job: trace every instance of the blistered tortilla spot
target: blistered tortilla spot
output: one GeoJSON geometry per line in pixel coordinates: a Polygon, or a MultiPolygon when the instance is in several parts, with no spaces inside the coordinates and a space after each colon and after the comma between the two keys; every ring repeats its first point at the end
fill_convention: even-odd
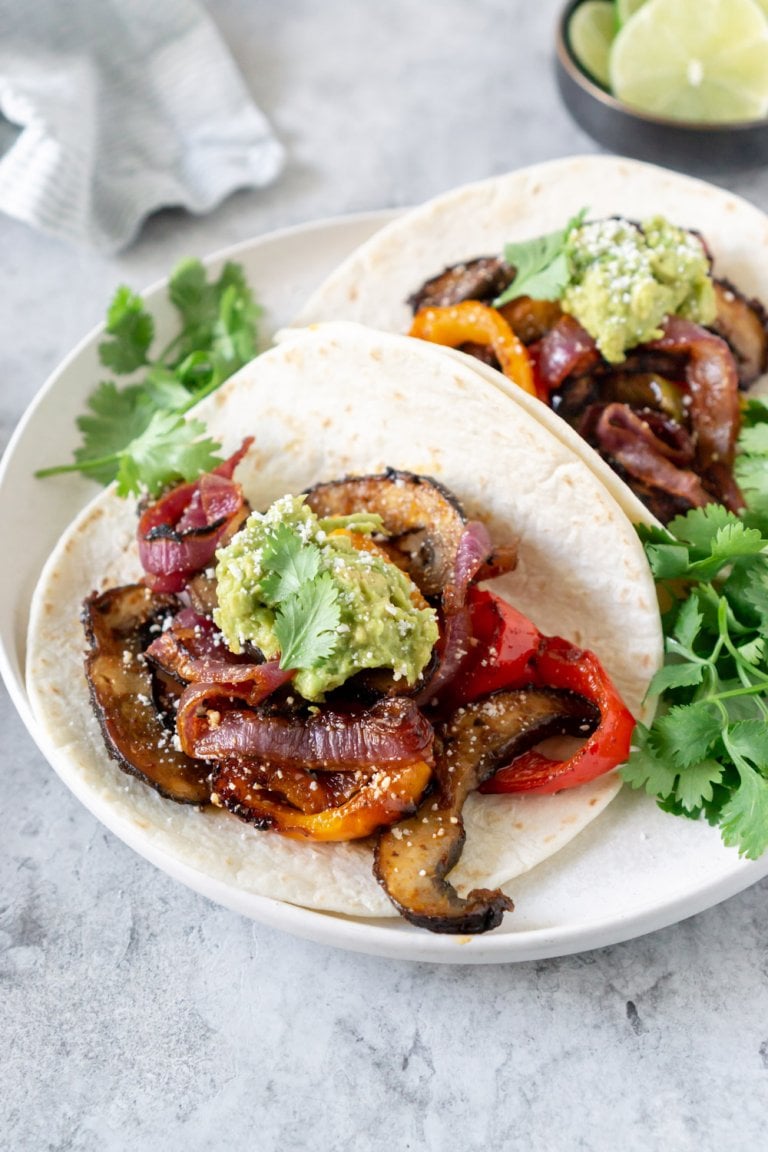
{"type": "Polygon", "coordinates": [[[358,289],[356,285],[353,285],[349,288],[347,298],[352,302],[356,301],[358,297],[359,293],[358,289]]]}
{"type": "Polygon", "coordinates": [[[588,802],[590,807],[594,806],[598,803],[598,798],[596,797],[592,797],[588,802]]]}
{"type": "MultiPolygon", "coordinates": [[[[560,822],[562,827],[568,826],[573,824],[577,822],[577,817],[574,813],[562,818],[560,822]]],[[[594,803],[594,800],[591,802],[594,803]]]]}
{"type": "Polygon", "coordinates": [[[459,945],[466,945],[470,944],[474,941],[475,937],[467,935],[455,937],[459,945]]]}
{"type": "Polygon", "coordinates": [[[543,838],[543,843],[547,844],[552,842],[556,839],[554,834],[549,834],[543,838]]]}
{"type": "Polygon", "coordinates": [[[516,821],[513,826],[515,829],[520,831],[524,830],[525,826],[524,822],[520,821],[516,821]]]}
{"type": "Polygon", "coordinates": [[[379,348],[373,348],[370,352],[370,358],[377,362],[381,362],[383,358],[382,350],[379,348]]]}

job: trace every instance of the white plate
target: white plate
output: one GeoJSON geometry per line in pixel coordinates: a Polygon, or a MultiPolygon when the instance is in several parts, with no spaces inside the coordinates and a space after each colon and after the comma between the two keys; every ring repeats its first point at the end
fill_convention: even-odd
{"type": "MultiPolygon", "coordinates": [[[[356,920],[309,910],[240,891],[197,872],[155,848],[140,832],[124,839],[144,857],[195,890],[228,907],[274,927],[338,947],[395,958],[460,963],[486,963],[528,960],[567,954],[620,941],[667,925],[715,904],[768,874],[768,856],[756,862],[740,861],[735,852],[724,848],[715,829],[661,813],[650,799],[624,790],[603,814],[564,850],[514,883],[516,910],[495,933],[473,938],[434,935],[397,920],[356,920]]],[[[30,597],[42,565],[63,530],[94,492],[93,484],[72,475],[42,482],[33,478],[34,469],[68,457],[78,441],[74,420],[99,375],[96,330],[75,349],[45,385],[16,430],[0,466],[0,521],[5,539],[13,542],[16,563],[0,566],[0,669],[21,717],[43,753],[56,768],[56,754],[37,730],[24,686],[25,637],[30,597]]],[[[214,268],[227,259],[239,260],[267,309],[263,327],[265,338],[292,319],[303,299],[341,260],[394,214],[374,213],[288,229],[240,245],[215,256],[208,262],[214,268]]],[[[173,320],[160,283],[145,294],[156,316],[161,340],[173,320]]],[[[78,789],[78,797],[112,830],[110,815],[86,789],[78,789]]]]}

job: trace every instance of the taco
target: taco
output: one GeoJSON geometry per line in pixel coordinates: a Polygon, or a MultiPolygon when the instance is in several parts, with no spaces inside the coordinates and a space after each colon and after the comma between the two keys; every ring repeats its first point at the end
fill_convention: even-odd
{"type": "Polygon", "coordinates": [[[462,348],[475,356],[476,369],[507,392],[520,388],[519,402],[590,463],[631,517],[643,518],[642,505],[664,523],[693,507],[716,501],[737,512],[744,504],[733,470],[743,395],[764,392],[768,353],[768,323],[760,298],[768,298],[764,269],[768,250],[768,220],[744,200],[700,181],[648,165],[610,157],[582,157],[552,162],[456,189],[398,218],[350,256],[308,300],[296,323],[346,319],[462,348]],[[556,271],[558,236],[568,250],[572,280],[537,274],[556,271]]]}
{"type": "MultiPolygon", "coordinates": [[[[253,362],[195,410],[231,455],[223,474],[232,473],[252,509],[263,510],[310,490],[305,499],[325,515],[345,514],[351,475],[407,486],[425,484],[438,510],[458,499],[463,513],[495,541],[514,546],[517,564],[480,569],[484,585],[534,621],[539,632],[596,653],[634,717],[643,717],[645,690],[661,658],[661,635],[653,582],[633,527],[589,468],[520,407],[509,421],[509,400],[467,366],[424,344],[339,323],[297,333],[253,362]]],[[[28,634],[27,677],[29,695],[48,755],[65,782],[118,835],[195,887],[201,877],[214,882],[223,900],[243,908],[252,894],[351,916],[394,916],[398,911],[374,876],[372,838],[342,843],[307,840],[300,831],[285,837],[240,821],[225,806],[201,805],[194,789],[181,805],[121,769],[104,747],[104,718],[92,705],[96,674],[89,654],[90,693],[84,670],[85,643],[80,618],[84,603],[90,637],[112,624],[112,612],[141,612],[149,599],[176,595],[160,578],[147,578],[140,562],[134,508],[109,489],[94,500],[75,521],[53,552],[35,593],[28,634]]],[[[463,809],[466,847],[449,880],[461,897],[479,886],[496,888],[550,856],[593,821],[620,787],[614,772],[578,787],[550,795],[470,795],[463,809]]],[[[384,729],[395,713],[413,715],[411,695],[384,701],[384,729]]],[[[117,682],[134,674],[130,653],[107,673],[117,682]]],[[[128,730],[148,703],[138,695],[128,710],[128,730]]],[[[209,700],[205,710],[214,738],[220,723],[209,700]]],[[[162,620],[153,617],[154,637],[162,650],[162,620]]],[[[409,734],[418,743],[424,733],[416,719],[409,734]]],[[[232,679],[224,695],[243,695],[232,679]]],[[[304,714],[309,727],[318,709],[312,706],[304,714]]]]}

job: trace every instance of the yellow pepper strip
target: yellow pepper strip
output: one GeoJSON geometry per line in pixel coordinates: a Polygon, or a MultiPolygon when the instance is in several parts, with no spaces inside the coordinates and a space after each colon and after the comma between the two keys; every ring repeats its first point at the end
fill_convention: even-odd
{"type": "Polygon", "coordinates": [[[527,351],[508,323],[495,308],[472,300],[445,307],[426,307],[416,314],[409,335],[435,343],[455,348],[467,343],[476,343],[490,346],[495,354],[505,375],[522,389],[532,395],[536,396],[532,367],[527,351]]]}

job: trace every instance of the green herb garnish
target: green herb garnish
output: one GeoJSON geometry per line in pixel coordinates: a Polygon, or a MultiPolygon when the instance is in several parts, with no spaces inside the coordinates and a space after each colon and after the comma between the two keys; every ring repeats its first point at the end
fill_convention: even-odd
{"type": "Polygon", "coordinates": [[[323,572],[312,581],[304,583],[279,605],[274,622],[274,631],[281,650],[280,667],[289,669],[298,668],[312,669],[333,653],[338,639],[338,627],[340,620],[337,589],[329,572],[323,572]]]}
{"type": "Polygon", "coordinates": [[[262,594],[275,608],[274,632],[280,647],[280,667],[310,669],[331,655],[337,642],[340,619],[338,591],[329,572],[320,572],[321,551],[314,543],[306,542],[287,524],[278,524],[263,549],[260,566],[267,574],[259,581],[262,594]]]}
{"type": "Polygon", "coordinates": [[[702,815],[719,828],[725,845],[736,847],[741,855],[754,860],[768,849],[768,517],[768,430],[766,405],[754,401],[740,441],[739,474],[749,501],[749,510],[742,518],[715,504],[674,519],[667,529],[643,527],[639,529],[662,598],[669,606],[662,617],[666,642],[666,664],[652,680],[648,693],[660,696],[660,713],[650,730],[638,725],[635,748],[621,774],[626,782],[653,795],[664,810],[696,818],[702,815]]]}
{"type": "Polygon", "coordinates": [[[517,271],[510,286],[492,303],[496,308],[520,296],[529,296],[534,299],[555,301],[561,299],[571,278],[571,271],[566,252],[566,245],[571,233],[585,222],[587,211],[586,207],[569,220],[564,229],[525,241],[508,243],[504,250],[504,260],[517,271]]]}
{"type": "Polygon", "coordinates": [[[145,490],[153,497],[178,480],[190,480],[219,463],[219,445],[210,439],[201,439],[205,429],[199,421],[184,421],[184,414],[258,353],[256,325],[260,312],[239,265],[227,262],[217,280],[208,282],[205,267],[197,260],[185,260],[176,267],[169,280],[168,295],[180,318],[180,330],[167,346],[153,358],[150,351],[155,337],[155,323],[142,298],[124,285],[118,288],[108,310],[105,337],[98,346],[101,363],[117,377],[142,372],[141,380],[119,387],[113,379],[103,380],[87,399],[88,411],[76,420],[83,437],[73,463],[42,469],[36,475],[47,476],[76,471],[105,484],[117,479],[117,493],[123,497],[145,490]]]}

